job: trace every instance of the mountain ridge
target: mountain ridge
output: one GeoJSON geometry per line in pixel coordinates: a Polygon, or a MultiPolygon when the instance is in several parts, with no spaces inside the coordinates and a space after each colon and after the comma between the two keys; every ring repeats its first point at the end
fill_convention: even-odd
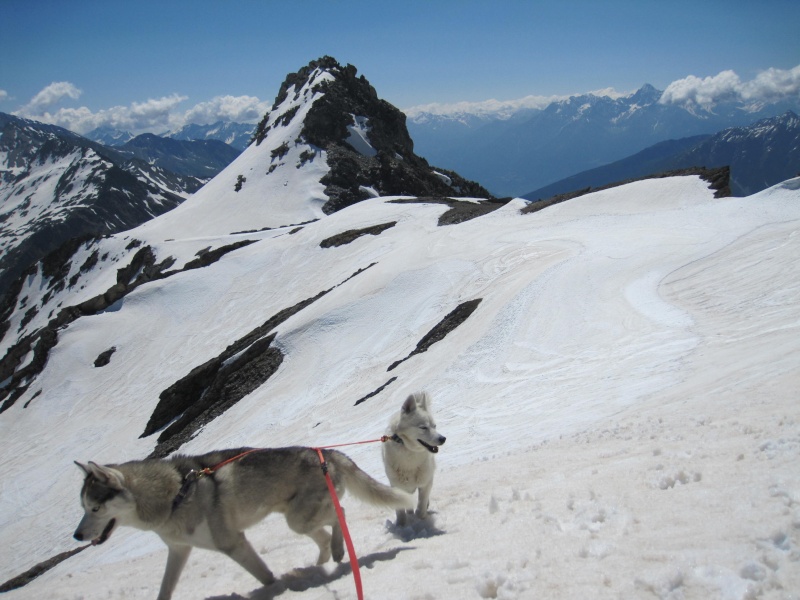
{"type": "Polygon", "coordinates": [[[703,135],[662,142],[624,159],[574,175],[521,196],[530,200],[537,200],[585,188],[598,188],[613,182],[643,176],[647,174],[702,165],[712,168],[729,166],[731,170],[731,189],[734,196],[750,195],[797,175],[800,170],[800,119],[790,110],[780,116],[762,119],[744,127],[727,128],[712,135],[703,135]]]}
{"type": "Polygon", "coordinates": [[[30,265],[73,237],[102,235],[128,229],[177,206],[204,183],[200,178],[174,173],[92,141],[62,128],[0,113],[0,242],[0,296],[6,291],[13,280],[30,265]]]}
{"type": "Polygon", "coordinates": [[[554,101],[541,108],[528,110],[517,119],[500,119],[482,118],[477,124],[441,115],[419,115],[409,121],[409,129],[421,153],[434,162],[444,163],[465,175],[478,180],[493,193],[504,195],[524,194],[574,174],[622,159],[659,142],[698,135],[711,135],[728,127],[745,126],[758,119],[772,117],[790,110],[800,111],[800,102],[782,101],[757,107],[749,106],[742,102],[720,103],[711,110],[698,108],[693,112],[682,106],[659,102],[663,92],[646,83],[635,92],[621,97],[612,97],[588,93],[554,101]]]}

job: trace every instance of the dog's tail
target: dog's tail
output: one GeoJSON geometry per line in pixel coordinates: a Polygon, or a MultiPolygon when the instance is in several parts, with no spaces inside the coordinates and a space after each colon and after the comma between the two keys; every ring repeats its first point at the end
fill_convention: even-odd
{"type": "Polygon", "coordinates": [[[328,461],[334,463],[346,489],[361,501],[377,506],[393,509],[411,509],[414,505],[413,497],[405,491],[384,484],[376,480],[356,465],[354,461],[340,452],[333,451],[326,457],[328,461]]]}

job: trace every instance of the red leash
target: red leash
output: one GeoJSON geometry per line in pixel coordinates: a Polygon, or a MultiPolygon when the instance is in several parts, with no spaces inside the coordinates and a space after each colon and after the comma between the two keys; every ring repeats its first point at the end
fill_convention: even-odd
{"type": "MultiPolygon", "coordinates": [[[[328,466],[321,450],[346,446],[389,441],[390,437],[385,435],[380,438],[371,440],[331,445],[311,448],[317,453],[326,482],[339,522],[350,560],[358,599],[363,600],[363,591],[358,560],[346,522],[344,513],[337,496],[336,491],[328,470],[328,466]]],[[[191,471],[184,480],[184,484],[173,503],[173,510],[182,502],[188,491],[189,486],[200,477],[211,475],[220,468],[230,463],[240,459],[248,454],[262,450],[262,448],[253,448],[241,453],[211,467],[205,468],[199,471],[191,471]]]]}
{"type": "Polygon", "coordinates": [[[323,456],[321,448],[311,448],[318,453],[322,470],[326,480],[327,486],[335,508],[349,556],[358,599],[363,600],[363,591],[358,560],[346,522],[343,511],[338,499],[334,485],[328,471],[328,466],[323,456]]]}
{"type": "Polygon", "coordinates": [[[350,560],[358,599],[363,600],[363,591],[358,560],[346,522],[344,513],[338,499],[334,485],[328,471],[328,466],[323,456],[322,449],[326,449],[352,445],[364,444],[378,442],[385,442],[389,440],[389,436],[385,435],[378,439],[318,447],[312,448],[318,455],[323,473],[325,477],[327,485],[340,525],[350,560]]]}

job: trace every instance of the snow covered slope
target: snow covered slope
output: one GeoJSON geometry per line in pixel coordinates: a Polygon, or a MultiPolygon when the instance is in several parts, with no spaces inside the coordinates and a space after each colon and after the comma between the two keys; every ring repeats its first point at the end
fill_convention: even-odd
{"type": "MultiPolygon", "coordinates": [[[[783,598],[800,584],[798,524],[800,496],[799,320],[800,180],[793,180],[749,198],[715,199],[702,180],[694,176],[635,182],[522,216],[520,201],[458,225],[438,226],[444,205],[378,198],[354,205],[295,231],[274,230],[207,267],[141,285],[110,310],[74,322],[58,333],[58,342],[36,382],[0,418],[5,454],[2,503],[2,580],[57,551],[75,547],[70,535],[79,517],[80,475],[70,460],[121,461],[153,452],[156,435],[140,438],[163,391],[289,306],[316,297],[276,327],[272,344],[284,357],[273,376],[197,431],[180,451],[199,452],[213,447],[337,443],[375,438],[409,391],[425,388],[434,395],[440,430],[448,436],[433,497],[434,521],[400,533],[383,527],[389,515],[347,502],[357,547],[370,567],[364,574],[368,596],[390,589],[395,597],[591,597],[783,598]],[[394,362],[408,357],[422,337],[461,303],[481,299],[475,311],[441,341],[387,372],[394,362]],[[395,225],[340,246],[321,243],[342,233],[391,223],[395,225]],[[115,347],[107,366],[94,367],[96,357],[115,347]],[[359,402],[389,381],[383,391],[359,402]]],[[[236,566],[199,551],[191,561],[177,597],[352,597],[350,578],[332,566],[293,571],[312,559],[311,549],[276,518],[250,534],[272,568],[285,575],[273,590],[262,590],[236,566]]],[[[155,536],[120,531],[105,545],[71,558],[8,598],[151,597],[157,587],[165,553],[155,536]]],[[[358,446],[347,452],[370,472],[381,474],[379,447],[358,446]]]]}

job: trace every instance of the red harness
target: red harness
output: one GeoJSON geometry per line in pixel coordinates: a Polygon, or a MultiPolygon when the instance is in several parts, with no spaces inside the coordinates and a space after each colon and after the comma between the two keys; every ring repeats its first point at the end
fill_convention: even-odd
{"type": "MultiPolygon", "coordinates": [[[[321,467],[339,522],[350,560],[358,599],[363,600],[363,591],[358,560],[346,522],[343,510],[339,502],[333,482],[328,471],[328,466],[321,450],[339,447],[379,442],[386,442],[392,438],[385,435],[378,439],[309,448],[317,453],[321,467]]],[[[202,477],[211,475],[223,466],[236,461],[249,454],[263,450],[263,448],[250,449],[210,467],[205,468],[198,471],[192,470],[185,476],[183,484],[177,496],[173,501],[173,510],[178,507],[185,498],[194,482],[202,477]]]]}

